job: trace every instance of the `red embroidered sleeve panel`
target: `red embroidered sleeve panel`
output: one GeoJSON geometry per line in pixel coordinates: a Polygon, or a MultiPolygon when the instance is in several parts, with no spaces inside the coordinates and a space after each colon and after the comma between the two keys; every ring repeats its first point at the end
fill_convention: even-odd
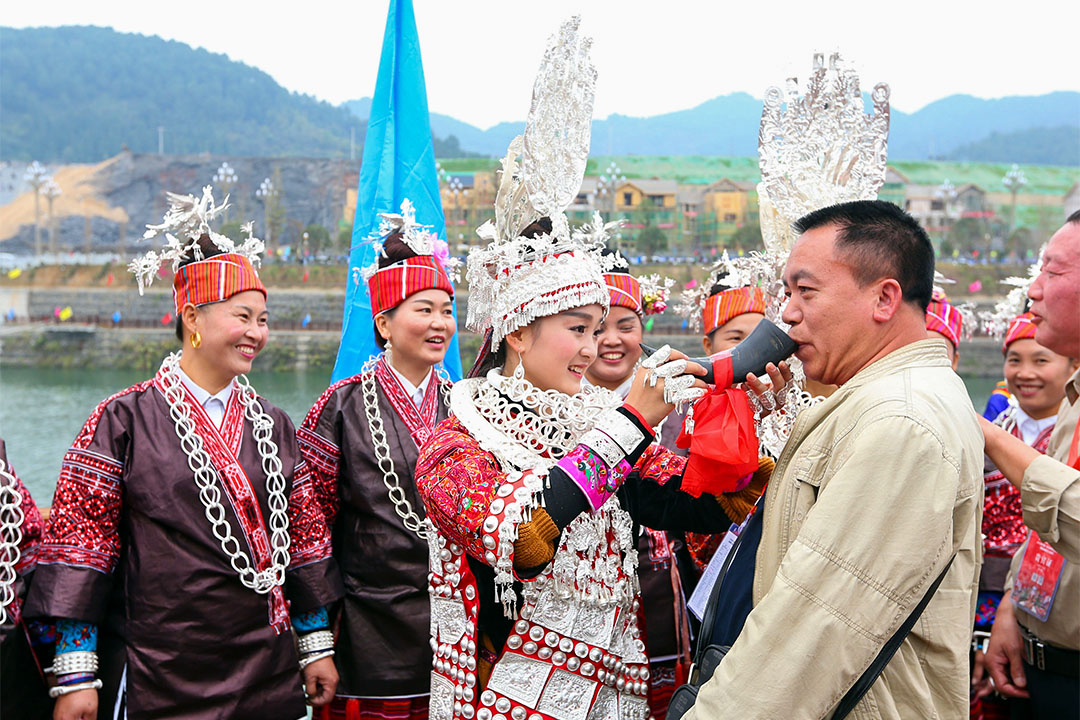
{"type": "MultiPolygon", "coordinates": [[[[330,534],[317,498],[312,475],[308,464],[300,455],[299,449],[294,446],[288,454],[300,459],[295,468],[288,509],[290,544],[290,571],[317,562],[330,558],[332,551],[330,534]]],[[[289,426],[289,433],[283,433],[283,439],[294,437],[289,426]]]]}
{"type": "Polygon", "coordinates": [[[633,468],[643,480],[651,481],[663,486],[673,478],[682,476],[688,458],[677,454],[654,442],[642,454],[633,468]]]}
{"type": "Polygon", "coordinates": [[[309,466],[314,495],[328,527],[333,527],[340,506],[339,479],[341,456],[342,429],[339,414],[341,389],[359,381],[360,376],[356,375],[333,384],[321,395],[307,415],[297,431],[297,439],[300,451],[309,466]]]}
{"type": "Polygon", "coordinates": [[[16,489],[21,497],[21,508],[24,520],[21,529],[20,556],[15,568],[16,574],[23,575],[32,570],[37,561],[38,554],[44,531],[44,522],[38,508],[29,491],[15,472],[9,469],[16,482],[16,489]]]}
{"type": "Polygon", "coordinates": [[[481,448],[479,444],[456,418],[449,418],[438,425],[432,437],[421,449],[417,463],[415,477],[417,488],[424,502],[428,517],[448,539],[459,544],[477,559],[484,560],[486,552],[493,550],[484,547],[480,539],[480,530],[489,514],[499,486],[507,480],[508,474],[502,471],[494,456],[481,448]]]}
{"type": "Polygon", "coordinates": [[[82,428],[64,457],[38,561],[42,565],[54,564],[91,570],[108,575],[114,571],[120,556],[121,544],[118,529],[121,514],[122,494],[121,483],[127,451],[128,437],[122,405],[115,400],[134,392],[145,392],[153,381],[146,381],[118,393],[99,404],[82,428]]]}

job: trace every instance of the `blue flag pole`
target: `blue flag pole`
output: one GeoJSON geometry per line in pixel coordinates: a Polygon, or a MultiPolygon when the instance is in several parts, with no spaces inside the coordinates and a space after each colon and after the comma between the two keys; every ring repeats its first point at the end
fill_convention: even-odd
{"type": "MultiPolygon", "coordinates": [[[[369,240],[379,227],[379,213],[399,213],[401,202],[407,198],[414,204],[417,223],[432,226],[432,231],[445,241],[446,233],[432,139],[420,47],[411,0],[390,0],[378,75],[365,137],[352,236],[341,342],[332,378],[333,382],[357,374],[368,359],[381,352],[375,341],[370,296],[360,270],[375,261],[375,251],[369,240]]],[[[459,347],[456,334],[450,343],[443,363],[452,380],[460,380],[462,373],[459,347]]]]}

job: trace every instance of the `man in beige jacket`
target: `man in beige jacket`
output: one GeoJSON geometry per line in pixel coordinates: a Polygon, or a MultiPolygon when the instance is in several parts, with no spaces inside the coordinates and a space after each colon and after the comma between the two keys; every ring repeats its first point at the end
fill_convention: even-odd
{"type": "MultiPolygon", "coordinates": [[[[1030,697],[1034,718],[1080,718],[1080,560],[1080,428],[1080,370],[1066,384],[1066,394],[1046,454],[1042,455],[1000,428],[984,421],[986,452],[1008,480],[1020,489],[1024,523],[1034,532],[1014,556],[1006,586],[1008,590],[1000,603],[986,655],[986,664],[997,690],[1008,697],[1030,697]],[[1057,588],[1051,605],[1034,614],[1023,602],[1019,608],[1012,603],[1015,582],[1033,542],[1040,540],[1053,548],[1043,553],[1048,571],[1040,570],[1045,588],[1057,588]],[[1052,556],[1059,552],[1062,562],[1052,556]]],[[[1054,234],[1044,252],[1042,270],[1029,289],[1036,326],[1036,341],[1057,353],[1074,358],[1080,357],[1080,211],[1071,214],[1063,227],[1054,234]]]]}
{"type": "Polygon", "coordinates": [[[795,226],[801,235],[789,258],[784,279],[790,298],[784,314],[808,378],[840,387],[830,398],[800,415],[768,485],[753,585],[753,607],[740,635],[710,681],[704,684],[687,718],[831,718],[833,710],[954,558],[936,594],[889,664],[850,716],[860,718],[966,718],[968,714],[968,657],[981,550],[983,438],[964,385],[951,368],[944,340],[927,338],[924,313],[931,296],[934,270],[931,242],[917,222],[893,204],[859,200],[805,215],[795,226]]]}

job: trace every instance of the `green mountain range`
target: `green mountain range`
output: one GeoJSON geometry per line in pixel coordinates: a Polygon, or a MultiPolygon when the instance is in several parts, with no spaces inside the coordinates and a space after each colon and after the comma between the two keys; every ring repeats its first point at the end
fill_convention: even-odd
{"type": "MultiPolygon", "coordinates": [[[[336,106],[284,89],[268,74],[222,55],[153,36],[120,33],[105,27],[0,28],[0,161],[96,162],[127,148],[135,152],[157,152],[161,127],[165,153],[252,156],[348,157],[352,143],[359,159],[371,101],[364,98],[336,106]]],[[[1080,165],[1080,92],[1057,92],[1039,96],[986,100],[960,94],[943,98],[910,115],[893,109],[889,147],[891,160],[944,159],[973,162],[1011,162],[1072,167],[1080,165]]],[[[592,150],[595,155],[704,156],[755,156],[761,101],[745,93],[731,93],[686,110],[644,118],[616,115],[594,122],[592,150]]],[[[430,114],[437,157],[500,156],[524,123],[506,121],[484,131],[447,115],[430,114]]]]}
{"type": "MultiPolygon", "coordinates": [[[[128,148],[135,152],[157,152],[161,126],[166,154],[210,153],[215,155],[349,157],[352,137],[359,159],[367,121],[345,108],[287,91],[265,72],[218,54],[154,36],[120,33],[106,27],[70,27],[22,29],[0,28],[0,159],[10,161],[97,162],[128,148]]],[[[460,156],[464,153],[456,143],[436,140],[436,155],[460,156]]]]}

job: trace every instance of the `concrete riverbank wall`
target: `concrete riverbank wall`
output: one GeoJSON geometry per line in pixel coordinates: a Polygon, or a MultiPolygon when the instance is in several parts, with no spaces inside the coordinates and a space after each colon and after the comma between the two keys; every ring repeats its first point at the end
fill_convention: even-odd
{"type": "MultiPolygon", "coordinates": [[[[179,348],[172,327],[143,328],[123,327],[116,328],[82,324],[29,323],[0,325],[0,367],[81,368],[129,368],[149,371],[156,369],[165,355],[179,348]]],[[[269,344],[254,362],[257,370],[289,371],[313,368],[331,368],[335,362],[340,338],[340,330],[273,330],[269,344]]],[[[961,346],[960,374],[973,377],[1000,377],[1003,368],[999,343],[987,338],[978,338],[961,346]]],[[[649,333],[648,343],[658,346],[666,343],[695,356],[701,353],[700,336],[687,334],[649,333]]],[[[469,368],[479,347],[480,337],[464,330],[459,336],[463,366],[469,368]]]]}
{"type": "MultiPolygon", "coordinates": [[[[141,296],[133,289],[0,287],[0,315],[14,315],[13,323],[0,318],[0,365],[49,368],[104,367],[150,370],[156,368],[165,354],[178,348],[172,321],[162,322],[174,311],[171,291],[155,288],[141,296]],[[55,318],[56,311],[70,307],[71,316],[62,323],[55,318]],[[120,321],[112,320],[118,312],[120,321]]],[[[289,370],[333,366],[338,348],[345,296],[343,289],[272,289],[267,302],[271,317],[271,342],[256,361],[256,368],[268,370],[289,370]]],[[[988,338],[977,338],[961,345],[960,374],[977,377],[1000,377],[1002,362],[999,343],[988,338]]],[[[702,354],[700,335],[681,329],[682,318],[668,312],[654,319],[653,330],[646,335],[648,343],[657,346],[667,343],[693,356],[702,354]]],[[[464,328],[469,293],[460,291],[457,296],[462,366],[470,367],[481,339],[464,328]]]]}

